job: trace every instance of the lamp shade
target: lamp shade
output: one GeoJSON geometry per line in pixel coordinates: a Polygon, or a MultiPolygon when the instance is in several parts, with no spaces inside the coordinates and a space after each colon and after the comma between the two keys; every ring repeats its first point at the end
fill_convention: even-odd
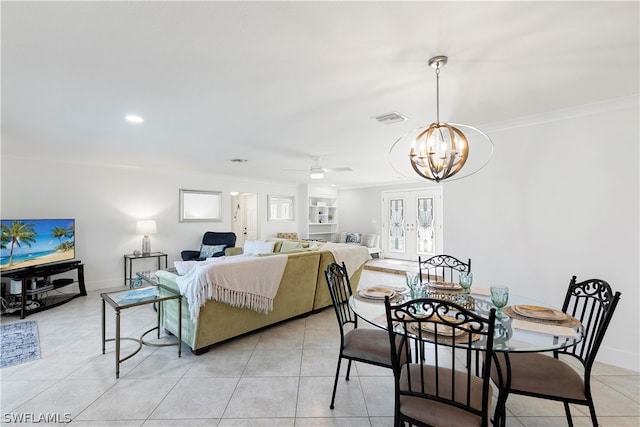
{"type": "Polygon", "coordinates": [[[147,236],[151,234],[155,234],[156,232],[156,221],[154,220],[138,220],[136,224],[136,232],[137,234],[141,234],[147,236]]]}

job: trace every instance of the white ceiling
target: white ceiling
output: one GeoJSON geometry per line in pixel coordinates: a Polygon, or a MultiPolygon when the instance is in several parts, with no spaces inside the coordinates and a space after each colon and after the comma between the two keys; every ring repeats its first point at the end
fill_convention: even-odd
{"type": "Polygon", "coordinates": [[[287,169],[306,169],[312,166],[311,155],[320,156],[324,167],[351,167],[353,172],[327,174],[323,182],[347,187],[398,182],[398,175],[388,163],[388,152],[395,139],[410,129],[435,121],[435,76],[426,61],[439,53],[450,57],[441,74],[441,119],[478,127],[639,94],[639,2],[97,2],[1,2],[2,34],[2,154],[22,157],[59,158],[71,161],[218,173],[292,182],[309,182],[308,173],[283,171],[287,169]],[[394,111],[407,115],[411,120],[391,125],[378,124],[372,117],[394,111]],[[142,125],[131,125],[122,119],[131,112],[146,118],[142,125]],[[233,158],[249,159],[244,165],[230,162],[233,158]]]}

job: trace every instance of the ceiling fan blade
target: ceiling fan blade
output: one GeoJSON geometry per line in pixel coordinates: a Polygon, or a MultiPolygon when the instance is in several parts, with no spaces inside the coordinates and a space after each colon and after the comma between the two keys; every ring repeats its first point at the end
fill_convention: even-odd
{"type": "Polygon", "coordinates": [[[323,168],[321,169],[325,172],[343,172],[352,171],[352,169],[348,167],[343,167],[339,168],[323,168]]]}

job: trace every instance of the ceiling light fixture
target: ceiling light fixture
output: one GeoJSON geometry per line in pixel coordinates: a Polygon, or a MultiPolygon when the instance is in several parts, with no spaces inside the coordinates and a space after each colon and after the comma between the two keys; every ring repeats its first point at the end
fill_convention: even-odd
{"type": "Polygon", "coordinates": [[[141,117],[137,115],[133,115],[131,114],[126,116],[125,115],[125,120],[131,123],[139,124],[140,123],[144,122],[144,119],[141,117]]]}
{"type": "Polygon", "coordinates": [[[312,167],[310,173],[310,178],[313,179],[322,179],[324,178],[324,174],[322,168],[318,167],[312,167]]]}
{"type": "Polygon", "coordinates": [[[423,178],[438,183],[455,175],[462,170],[469,157],[470,138],[459,129],[461,127],[475,136],[479,135],[489,146],[489,156],[485,163],[476,169],[473,166],[471,173],[463,176],[459,175],[456,179],[471,175],[484,167],[489,161],[493,153],[493,144],[490,138],[480,130],[468,125],[441,122],[439,108],[439,78],[441,69],[448,61],[448,57],[440,55],[429,59],[429,66],[435,69],[436,79],[436,121],[427,126],[415,129],[397,140],[392,147],[390,154],[391,159],[392,152],[399,142],[409,140],[411,141],[409,153],[410,164],[414,172],[423,178]]]}

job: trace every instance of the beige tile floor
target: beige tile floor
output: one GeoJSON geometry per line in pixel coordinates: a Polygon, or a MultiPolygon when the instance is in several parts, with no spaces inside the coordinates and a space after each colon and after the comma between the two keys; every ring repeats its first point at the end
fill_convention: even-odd
{"type": "MultiPolygon", "coordinates": [[[[121,379],[114,379],[114,344],[108,344],[107,354],[101,355],[100,310],[99,292],[92,292],[85,298],[79,298],[63,306],[27,317],[38,322],[42,356],[40,360],[0,370],[2,425],[11,425],[10,416],[52,414],[62,420],[68,413],[74,426],[378,426],[393,426],[393,381],[389,370],[356,363],[350,382],[339,381],[336,409],[329,409],[339,338],[335,314],[330,309],[227,342],[200,356],[194,356],[187,349],[179,359],[175,347],[156,348],[146,347],[138,354],[121,365],[121,379]]],[[[593,374],[593,388],[599,420],[602,426],[640,426],[639,373],[598,363],[593,374]]],[[[561,404],[513,395],[508,402],[508,426],[567,426],[561,404]]],[[[125,311],[123,315],[123,334],[138,336],[153,325],[155,314],[148,305],[125,311]]],[[[362,284],[372,284],[403,280],[403,276],[364,270],[362,284]]],[[[577,406],[573,409],[575,426],[591,426],[586,408],[577,406]]],[[[108,319],[109,334],[113,331],[111,315],[108,319]]],[[[2,322],[14,322],[20,319],[5,317],[2,322]]],[[[32,425],[55,425],[39,422],[32,425]]]]}

